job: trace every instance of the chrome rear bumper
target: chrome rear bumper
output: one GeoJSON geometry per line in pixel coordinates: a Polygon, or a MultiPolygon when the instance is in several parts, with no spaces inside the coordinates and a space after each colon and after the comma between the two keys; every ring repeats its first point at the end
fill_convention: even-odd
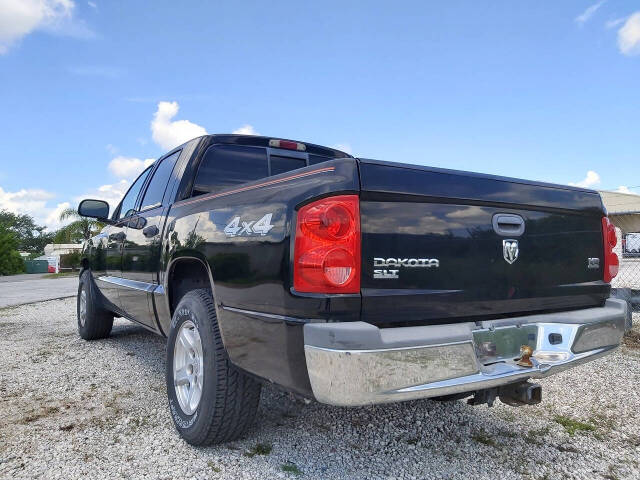
{"type": "Polygon", "coordinates": [[[381,329],[363,322],[325,323],[306,324],[304,328],[306,363],[314,396],[320,402],[334,405],[349,406],[372,404],[448,395],[485,389],[533,378],[541,378],[597,358],[610,352],[620,344],[625,326],[626,302],[610,298],[603,307],[557,313],[461,324],[381,329]],[[522,344],[533,348],[532,367],[523,367],[516,364],[522,344]]]}

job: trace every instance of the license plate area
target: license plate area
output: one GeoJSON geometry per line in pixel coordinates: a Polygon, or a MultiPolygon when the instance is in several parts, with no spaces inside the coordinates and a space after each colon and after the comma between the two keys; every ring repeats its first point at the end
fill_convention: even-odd
{"type": "Polygon", "coordinates": [[[501,327],[490,329],[477,330],[473,332],[474,346],[478,360],[481,364],[486,365],[499,362],[512,361],[520,358],[520,350],[522,346],[527,345],[534,350],[536,349],[538,337],[538,325],[526,325],[522,326],[513,326],[501,327]]]}

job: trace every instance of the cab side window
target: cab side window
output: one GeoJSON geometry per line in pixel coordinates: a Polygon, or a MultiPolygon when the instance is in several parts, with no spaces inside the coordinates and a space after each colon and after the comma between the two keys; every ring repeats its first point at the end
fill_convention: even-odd
{"type": "Polygon", "coordinates": [[[200,164],[193,187],[192,196],[213,192],[218,192],[226,189],[230,186],[264,178],[268,176],[267,154],[265,148],[231,145],[215,145],[208,148],[200,164]]]}
{"type": "Polygon", "coordinates": [[[160,160],[160,163],[154,173],[148,185],[141,204],[140,211],[150,209],[162,205],[168,183],[175,165],[180,154],[180,150],[167,157],[160,160]]]}
{"type": "Polygon", "coordinates": [[[116,220],[124,218],[134,213],[136,201],[143,185],[152,167],[148,167],[138,178],[129,189],[121,203],[116,220]]]}

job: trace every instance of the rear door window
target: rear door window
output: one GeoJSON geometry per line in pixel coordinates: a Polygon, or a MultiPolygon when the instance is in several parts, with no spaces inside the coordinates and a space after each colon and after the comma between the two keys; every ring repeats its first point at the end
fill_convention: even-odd
{"type": "Polygon", "coordinates": [[[180,150],[169,156],[162,159],[161,160],[150,181],[146,190],[140,209],[141,211],[159,206],[163,204],[163,198],[174,167],[180,154],[180,150]]]}
{"type": "Polygon", "coordinates": [[[216,145],[208,148],[203,157],[198,170],[193,187],[192,196],[213,192],[217,192],[227,189],[231,186],[260,179],[268,176],[268,170],[266,149],[261,147],[252,147],[232,145],[216,145]]]}

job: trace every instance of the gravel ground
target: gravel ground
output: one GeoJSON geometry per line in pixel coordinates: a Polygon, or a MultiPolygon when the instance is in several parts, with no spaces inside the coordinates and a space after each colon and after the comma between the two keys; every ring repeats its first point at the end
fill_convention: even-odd
{"type": "Polygon", "coordinates": [[[179,440],[167,411],[164,375],[164,339],[123,321],[117,321],[110,339],[89,343],[78,339],[75,327],[75,300],[65,299],[0,310],[0,478],[249,478],[253,479],[276,478],[443,478],[531,479],[640,478],[640,318],[635,318],[635,334],[626,339],[626,345],[613,355],[542,381],[544,400],[541,406],[514,408],[496,402],[496,407],[469,407],[463,401],[440,403],[424,400],[384,406],[347,409],[302,402],[269,386],[263,390],[259,422],[245,439],[223,446],[196,449],[179,440]]]}

